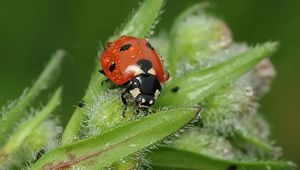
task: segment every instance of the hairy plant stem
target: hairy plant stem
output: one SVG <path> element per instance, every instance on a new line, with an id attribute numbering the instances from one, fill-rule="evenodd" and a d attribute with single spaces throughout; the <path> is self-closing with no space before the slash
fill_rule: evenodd
<path id="1" fill-rule="evenodd" d="M 22 96 L 22 99 L 18 101 L 14 107 L 6 113 L 3 116 L 0 120 L 0 147 L 3 142 L 9 135 L 9 134 L 15 125 L 16 121 L 17 122 L 26 116 L 25 114 L 27 109 L 32 105 L 34 101 L 40 93 L 42 91 L 48 88 L 52 83 L 58 75 L 60 72 L 60 67 L 62 63 L 65 52 L 62 50 L 58 50 L 53 56 L 42 73 L 40 75 L 32 87 L 27 91 L 26 92 L 24 96 Z"/>

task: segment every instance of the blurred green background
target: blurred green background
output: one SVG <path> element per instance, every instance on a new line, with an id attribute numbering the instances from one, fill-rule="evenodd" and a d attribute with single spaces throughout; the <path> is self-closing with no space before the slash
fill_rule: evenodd
<path id="1" fill-rule="evenodd" d="M 64 104 L 60 110 L 61 119 L 65 123 L 83 94 L 90 77 L 99 45 L 105 43 L 105 41 L 138 5 L 139 0 L 113 0 L 109 1 L 91 0 L 87 1 L 77 0 L 25 0 L 1 1 L 0 13 L 0 106 L 11 100 L 17 98 L 22 92 L 24 88 L 30 86 L 56 49 L 62 48 L 67 50 L 68 54 L 63 70 L 62 76 L 57 84 L 63 83 L 65 89 Z M 274 138 L 277 144 L 283 147 L 284 157 L 300 164 L 300 118 L 299 109 L 300 94 L 299 90 L 300 84 L 300 1 L 294 0 L 210 0 L 215 12 L 228 23 L 233 32 L 235 40 L 252 44 L 272 40 L 277 40 L 281 42 L 281 46 L 278 52 L 271 58 L 279 74 L 272 84 L 272 89 L 261 101 L 261 110 L 270 123 Z M 199 0 L 184 1 L 180 0 L 169 0 L 157 30 L 168 30 L 174 19 L 181 11 Z"/>

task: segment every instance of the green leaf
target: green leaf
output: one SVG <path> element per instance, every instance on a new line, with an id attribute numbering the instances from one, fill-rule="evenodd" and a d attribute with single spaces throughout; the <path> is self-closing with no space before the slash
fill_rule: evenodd
<path id="1" fill-rule="evenodd" d="M 24 122 L 18 127 L 16 131 L 9 139 L 6 144 L 0 151 L 0 162 L 1 162 L 10 155 L 20 148 L 23 143 L 27 138 L 45 119 L 49 117 L 52 112 L 58 107 L 61 102 L 61 98 L 62 88 L 58 88 L 46 106 L 36 115 L 32 118 Z"/>
<path id="2" fill-rule="evenodd" d="M 49 87 L 49 83 L 50 84 L 55 81 L 55 80 L 58 76 L 60 72 L 61 66 L 65 52 L 62 50 L 58 50 L 51 59 L 50 61 L 39 77 L 34 84 L 27 92 L 22 98 L 22 100 L 19 100 L 14 107 L 10 110 L 1 118 L 0 123 L 0 143 L 4 141 L 9 135 L 9 133 L 13 128 L 16 122 L 25 117 L 26 109 L 27 109 L 31 106 L 33 102 L 37 97 L 40 93 L 42 91 Z"/>
<path id="3" fill-rule="evenodd" d="M 169 147 L 160 147 L 159 149 L 149 155 L 153 169 L 162 169 L 167 170 L 165 169 L 188 170 L 271 170 L 292 170 L 296 168 L 294 164 L 290 162 L 278 161 L 262 161 L 248 162 L 244 161 L 226 160 L 218 159 L 204 155 L 183 150 L 181 150 Z"/>
<path id="4" fill-rule="evenodd" d="M 125 124 L 114 128 L 108 131 L 84 140 L 82 140 L 77 143 L 66 145 L 51 151 L 42 157 L 37 163 L 33 165 L 32 169 L 54 169 L 65 168 L 84 165 L 88 169 L 99 169 L 110 166 L 113 163 L 138 151 L 163 139 L 183 127 L 195 117 L 200 110 L 201 109 L 183 108 L 179 108 L 160 112 L 159 112 Z"/>
<path id="5" fill-rule="evenodd" d="M 164 0 L 145 0 L 141 6 L 120 31 L 109 39 L 112 40 L 118 38 L 122 35 L 129 35 L 144 38 L 151 29 L 156 22 L 156 20 L 160 13 L 162 7 L 164 3 Z M 68 143 L 73 141 L 79 133 L 81 129 L 81 122 L 84 118 L 84 113 L 80 109 L 76 109 L 66 127 L 63 134 L 62 139 L 62 143 Z M 97 94 L 103 92 L 104 87 L 101 87 L 101 82 L 107 78 L 104 76 L 100 76 L 98 72 L 99 68 L 95 66 L 95 73 L 92 77 L 89 85 L 86 92 L 85 96 L 83 97 L 83 101 L 88 104 L 92 103 L 93 97 L 91 91 L 93 90 Z"/>
<path id="6" fill-rule="evenodd" d="M 157 102 L 156 107 L 173 104 L 182 104 L 195 104 L 200 102 L 207 97 L 212 94 L 218 89 L 224 85 L 229 83 L 247 71 L 254 67 L 257 63 L 263 59 L 272 55 L 276 51 L 278 44 L 275 42 L 270 42 L 257 46 L 226 61 L 209 68 L 205 70 L 198 70 L 191 72 L 186 73 L 179 77 L 174 77 L 172 81 L 166 84 L 162 94 Z M 173 92 L 175 88 L 179 91 Z"/>

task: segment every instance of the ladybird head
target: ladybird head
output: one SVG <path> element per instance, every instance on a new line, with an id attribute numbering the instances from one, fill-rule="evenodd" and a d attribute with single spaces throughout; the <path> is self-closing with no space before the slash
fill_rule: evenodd
<path id="1" fill-rule="evenodd" d="M 141 74 L 136 76 L 131 80 L 130 84 L 130 88 L 129 92 L 133 97 L 135 100 L 136 104 L 138 108 L 148 107 L 154 104 L 155 100 L 159 95 L 161 90 L 161 86 L 159 81 L 154 75 L 148 74 Z"/>
<path id="2" fill-rule="evenodd" d="M 136 99 L 136 103 L 139 108 L 148 107 L 152 106 L 154 103 L 155 98 L 154 97 L 153 95 L 143 94 L 139 94 L 141 95 L 138 95 Z"/>

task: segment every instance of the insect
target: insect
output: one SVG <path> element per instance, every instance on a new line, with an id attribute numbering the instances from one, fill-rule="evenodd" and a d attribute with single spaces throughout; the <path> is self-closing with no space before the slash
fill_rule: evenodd
<path id="1" fill-rule="evenodd" d="M 104 74 L 114 83 L 125 88 L 121 96 L 122 101 L 125 107 L 123 114 L 123 117 L 128 104 L 125 94 L 129 94 L 133 97 L 135 106 L 139 109 L 146 110 L 153 104 L 160 94 L 162 88 L 160 84 L 167 81 L 170 77 L 168 72 L 164 68 L 163 64 L 164 62 L 160 56 L 152 46 L 147 40 L 134 37 L 130 36 L 123 36 L 117 40 L 113 42 L 108 43 L 104 52 L 100 56 L 99 60 L 102 67 L 100 71 Z"/>

